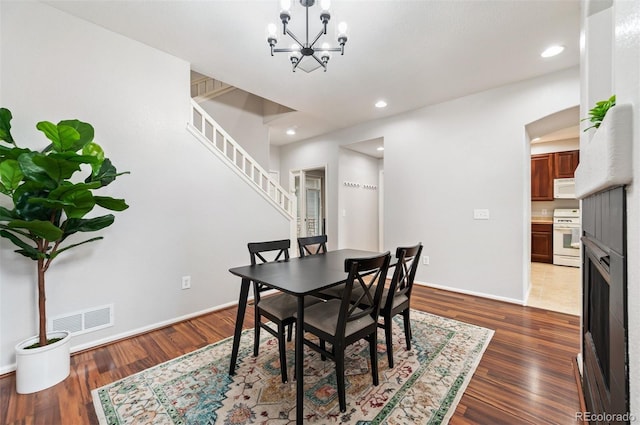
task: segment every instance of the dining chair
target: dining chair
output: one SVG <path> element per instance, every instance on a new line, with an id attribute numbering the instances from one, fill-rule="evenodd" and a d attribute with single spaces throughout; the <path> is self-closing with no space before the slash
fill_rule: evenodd
<path id="1" fill-rule="evenodd" d="M 258 282 L 253 281 L 255 313 L 254 342 L 254 357 L 258 356 L 259 350 L 260 330 L 264 329 L 278 339 L 279 355 L 282 383 L 287 381 L 285 330 L 288 326 L 288 333 L 287 340 L 291 342 L 292 328 L 295 321 L 294 314 L 297 310 L 297 297 L 280 292 L 263 298 L 260 293 L 272 289 Z M 252 265 L 274 261 L 289 261 L 290 239 L 272 241 L 247 243 Z M 321 301 L 320 299 L 312 297 L 305 297 L 305 307 Z M 261 321 L 263 317 L 275 324 L 276 329 Z"/>
<path id="2" fill-rule="evenodd" d="M 380 311 L 379 315 L 384 321 L 377 325 L 384 328 L 389 368 L 394 368 L 393 354 L 392 333 L 392 318 L 398 314 L 402 314 L 403 318 L 406 344 L 407 350 L 411 350 L 411 342 L 412 336 L 410 318 L 410 301 L 413 284 L 423 246 L 420 242 L 416 245 L 407 247 L 397 247 L 395 256 L 396 262 L 389 267 L 394 267 L 394 273 L 389 286 L 383 290 L 380 305 Z"/>
<path id="3" fill-rule="evenodd" d="M 318 236 L 300 237 L 297 240 L 299 249 L 300 257 L 304 257 L 308 255 L 313 255 L 322 254 L 327 252 L 327 235 L 316 235 Z"/>
<path id="4" fill-rule="evenodd" d="M 334 361 L 339 402 L 341 412 L 346 412 L 345 375 L 345 348 L 361 339 L 366 339 L 369 343 L 371 369 L 373 384 L 377 386 L 379 382 L 377 362 L 377 322 L 380 302 L 384 285 L 378 283 L 385 280 L 390 260 L 390 252 L 380 255 L 363 258 L 353 258 L 345 260 L 345 271 L 349 273 L 345 285 L 345 296 L 341 299 L 334 299 L 305 308 L 303 328 L 304 344 L 320 354 L 322 359 L 327 357 Z M 350 302 L 353 287 L 363 288 L 362 298 L 369 301 L 370 305 L 362 308 Z M 305 337 L 307 333 L 314 335 L 319 339 L 319 344 Z M 331 350 L 327 350 L 326 346 L 327 342 L 331 344 Z M 369 279 L 363 279 L 366 274 Z"/>
<path id="5" fill-rule="evenodd" d="M 317 235 L 319 236 L 301 237 L 297 238 L 300 257 L 304 257 L 312 255 L 319 255 L 327 252 L 326 243 L 327 245 L 327 235 Z M 318 292 L 315 295 L 325 300 L 334 299 L 341 299 L 344 288 L 344 283 Z"/>

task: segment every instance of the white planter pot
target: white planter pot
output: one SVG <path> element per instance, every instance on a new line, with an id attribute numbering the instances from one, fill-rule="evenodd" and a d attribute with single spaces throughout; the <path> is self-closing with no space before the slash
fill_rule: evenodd
<path id="1" fill-rule="evenodd" d="M 38 342 L 38 337 L 32 337 L 21 342 L 15 346 L 17 367 L 16 368 L 16 391 L 20 394 L 27 394 L 39 391 L 50 387 L 64 380 L 70 374 L 70 348 L 71 334 L 65 330 L 48 333 L 47 338 L 62 338 L 61 340 L 43 347 L 28 349 L 23 348 Z"/>

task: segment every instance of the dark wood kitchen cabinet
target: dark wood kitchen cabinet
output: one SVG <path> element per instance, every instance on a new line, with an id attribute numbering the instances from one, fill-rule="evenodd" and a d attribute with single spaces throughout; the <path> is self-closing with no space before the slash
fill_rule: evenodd
<path id="1" fill-rule="evenodd" d="M 555 152 L 554 155 L 554 178 L 573 178 L 577 167 L 579 162 L 579 150 L 575 150 L 571 151 Z"/>
<path id="2" fill-rule="evenodd" d="M 532 223 L 531 228 L 531 262 L 553 263 L 553 228 L 552 224 L 548 224 Z"/>
<path id="3" fill-rule="evenodd" d="M 531 157 L 531 201 L 554 201 L 554 184 L 553 180 L 557 178 L 573 178 L 579 162 L 579 150 L 567 151 L 533 155 Z"/>
<path id="4" fill-rule="evenodd" d="M 531 155 L 531 201 L 552 201 L 554 198 L 553 186 L 554 172 L 554 153 L 549 153 L 545 154 Z"/>

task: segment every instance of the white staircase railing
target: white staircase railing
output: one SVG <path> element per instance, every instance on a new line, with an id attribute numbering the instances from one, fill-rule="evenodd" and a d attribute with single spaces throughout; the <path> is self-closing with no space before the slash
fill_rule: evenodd
<path id="1" fill-rule="evenodd" d="M 290 194 L 266 171 L 227 133 L 192 99 L 191 104 L 191 121 L 187 126 L 189 131 L 202 143 L 219 157 L 226 164 L 258 191 L 261 195 L 275 206 L 283 214 L 289 219 L 294 220 L 296 215 L 296 198 Z"/>
<path id="2" fill-rule="evenodd" d="M 196 79 L 191 81 L 191 97 L 197 101 L 201 101 L 206 99 L 210 99 L 235 89 L 235 87 L 221 81 L 208 77 Z"/>

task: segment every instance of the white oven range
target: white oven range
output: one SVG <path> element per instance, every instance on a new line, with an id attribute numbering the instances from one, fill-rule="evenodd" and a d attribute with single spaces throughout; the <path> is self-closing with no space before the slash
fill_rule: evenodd
<path id="1" fill-rule="evenodd" d="M 555 209 L 553 216 L 553 264 L 574 267 L 580 267 L 581 261 L 581 243 L 580 239 L 581 233 L 580 209 Z"/>

